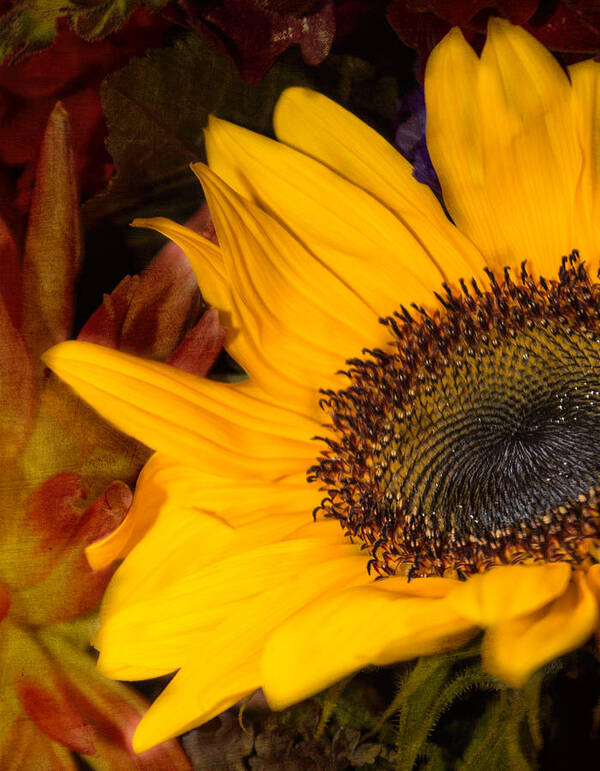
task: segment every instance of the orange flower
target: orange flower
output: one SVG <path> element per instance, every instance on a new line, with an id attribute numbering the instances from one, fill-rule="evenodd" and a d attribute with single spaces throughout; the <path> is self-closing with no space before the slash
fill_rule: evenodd
<path id="1" fill-rule="evenodd" d="M 141 767 L 131 748 L 131 736 L 147 704 L 133 690 L 99 675 L 87 644 L 97 623 L 95 609 L 113 572 L 111 568 L 93 572 L 85 560 L 84 547 L 113 530 L 122 520 L 131 502 L 130 488 L 117 478 L 132 482 L 146 454 L 142 447 L 101 423 L 90 409 L 82 409 L 55 378 L 48 378 L 37 357 L 43 349 L 69 336 L 73 313 L 73 291 L 81 256 L 76 186 L 66 112 L 58 105 L 51 115 L 42 145 L 23 256 L 7 224 L 0 220 L 0 245 L 7 260 L 0 298 L 0 455 L 3 471 L 0 492 L 0 662 L 3 674 L 0 689 L 0 756 L 19 768 L 76 768 L 71 753 L 77 753 L 110 768 Z M 126 279 L 85 326 L 83 337 L 118 348 L 128 339 L 127 320 L 147 329 L 144 353 L 205 373 L 220 348 L 222 333 L 213 313 L 205 314 L 197 325 L 199 298 L 195 284 L 185 278 L 191 271 L 179 253 L 172 250 L 159 258 L 164 278 L 159 282 L 155 266 L 140 277 Z M 168 742 L 141 756 L 142 768 L 188 768 L 187 760 L 176 742 Z"/>

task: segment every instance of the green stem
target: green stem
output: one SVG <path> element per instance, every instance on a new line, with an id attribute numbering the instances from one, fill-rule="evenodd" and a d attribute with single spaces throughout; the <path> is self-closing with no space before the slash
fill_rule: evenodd
<path id="1" fill-rule="evenodd" d="M 478 641 L 451 653 L 436 657 L 428 657 L 420 659 L 414 667 L 400 676 L 395 697 L 381 715 L 374 728 L 363 736 L 363 741 L 367 740 L 378 734 L 381 729 L 390 718 L 401 709 L 414 690 L 419 687 L 421 679 L 421 673 L 428 670 L 432 662 L 438 659 L 446 663 L 450 667 L 462 660 L 479 656 L 480 645 Z"/>
<path id="2" fill-rule="evenodd" d="M 396 768 L 408 771 L 413 768 L 418 757 L 423 754 L 427 739 L 446 710 L 451 706 L 453 702 L 467 691 L 474 688 L 489 690 L 497 690 L 497 683 L 482 672 L 478 663 L 471 666 L 452 677 L 452 669 L 456 662 L 456 657 L 444 657 L 435 662 L 433 669 L 431 660 L 421 660 L 430 665 L 426 671 L 427 677 L 420 685 L 420 692 L 411 694 L 411 698 L 399 715 L 397 747 L 398 751 Z"/>
<path id="3" fill-rule="evenodd" d="M 345 688 L 351 680 L 351 676 L 340 681 L 332 687 L 326 692 L 319 722 L 315 734 L 315 738 L 319 739 L 322 735 L 335 707 L 341 696 Z"/>
<path id="4" fill-rule="evenodd" d="M 502 691 L 498 699 L 489 706 L 486 712 L 477 723 L 462 762 L 459 766 L 460 771 L 478 771 L 483 768 L 502 768 L 508 771 L 528 771 L 536 766 L 536 759 L 542 745 L 542 737 L 539 719 L 540 693 L 544 673 L 540 671 L 532 676 L 522 689 Z"/>
<path id="5" fill-rule="evenodd" d="M 395 700 L 398 713 L 396 771 L 411 771 L 417 758 L 419 750 L 428 734 L 428 730 L 423 731 L 423 725 L 429 708 L 447 677 L 453 664 L 443 657 L 420 658 L 416 665 L 406 680 Z"/>

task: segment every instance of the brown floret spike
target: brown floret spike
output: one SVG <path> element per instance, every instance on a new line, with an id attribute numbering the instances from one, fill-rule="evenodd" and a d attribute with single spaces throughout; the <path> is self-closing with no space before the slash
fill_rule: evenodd
<path id="1" fill-rule="evenodd" d="M 390 348 L 364 351 L 365 359 L 350 359 L 345 374 L 350 384 L 343 390 L 322 392 L 321 406 L 330 418 L 334 438 L 320 439 L 327 444 L 307 476 L 327 493 L 319 508 L 327 516 L 337 518 L 350 538 L 361 542 L 372 553 L 370 568 L 383 575 L 401 573 L 411 576 L 454 574 L 462 577 L 495 565 L 539 560 L 580 562 L 587 559 L 590 540 L 600 538 L 600 455 L 594 445 L 600 433 L 600 283 L 592 281 L 576 250 L 562 259 L 556 279 L 533 278 L 523 262 L 516 276 L 507 268 L 500 278 L 488 269 L 488 286 L 461 280 L 456 291 L 445 283 L 436 295 L 439 306 L 432 311 L 413 304 L 411 312 L 404 307 L 382 321 L 390 331 Z"/>

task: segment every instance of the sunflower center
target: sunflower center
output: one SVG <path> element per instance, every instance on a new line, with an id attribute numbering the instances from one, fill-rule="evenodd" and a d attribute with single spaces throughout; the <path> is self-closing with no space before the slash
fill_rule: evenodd
<path id="1" fill-rule="evenodd" d="M 407 572 L 411 575 L 442 575 L 449 570 L 465 576 L 494 564 L 538 559 L 580 561 L 586 558 L 588 539 L 600 536 L 600 518 L 595 497 L 600 495 L 600 456 L 594 445 L 600 430 L 600 283 L 592 283 L 576 253 L 564 259 L 556 280 L 532 279 L 523 267 L 519 281 L 513 281 L 507 270 L 501 283 L 490 273 L 490 288 L 484 292 L 474 281 L 457 295 L 446 286 L 438 309 L 430 313 L 416 306 L 411 315 L 406 309 L 383 321 L 390 331 L 390 351 L 368 351 L 369 357 L 349 361 L 349 388 L 324 394 L 323 405 L 331 416 L 334 437 L 308 474 L 311 481 L 320 480 L 328 495 L 321 505 L 326 515 L 338 518 L 349 536 L 361 540 L 373 555 L 372 566 L 381 573 Z"/>

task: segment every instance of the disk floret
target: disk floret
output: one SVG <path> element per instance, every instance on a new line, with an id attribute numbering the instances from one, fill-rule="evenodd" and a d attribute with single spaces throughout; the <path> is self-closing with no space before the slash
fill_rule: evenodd
<path id="1" fill-rule="evenodd" d="M 415 305 L 381 321 L 391 332 L 388 350 L 364 350 L 365 358 L 348 360 L 348 388 L 323 392 L 322 407 L 330 416 L 332 432 L 316 464 L 309 469 L 309 481 L 318 481 L 327 494 L 320 507 L 326 516 L 337 518 L 349 536 L 362 542 L 372 552 L 371 566 L 381 574 L 406 573 L 411 576 L 457 574 L 462 577 L 493 565 L 539 560 L 581 562 L 588 559 L 589 546 L 600 534 L 600 456 L 594 444 L 600 433 L 600 283 L 592 281 L 575 251 L 561 263 L 557 279 L 532 278 L 522 264 L 519 278 L 513 280 L 507 268 L 500 279 L 488 270 L 489 287 L 461 281 L 459 291 L 444 284 L 437 309 L 430 311 Z"/>

